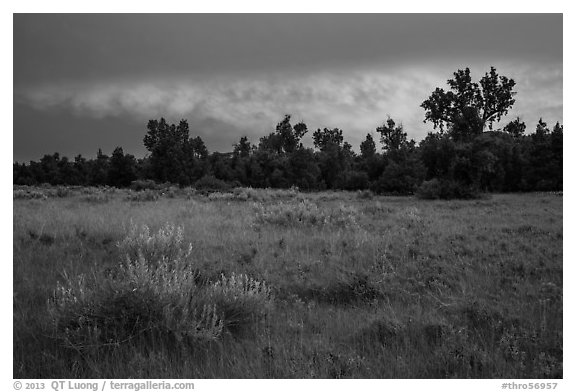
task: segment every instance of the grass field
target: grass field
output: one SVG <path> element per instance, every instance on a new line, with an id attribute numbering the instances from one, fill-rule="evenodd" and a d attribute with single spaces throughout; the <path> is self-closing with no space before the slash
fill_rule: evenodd
<path id="1" fill-rule="evenodd" d="M 245 190 L 208 196 L 185 190 L 131 192 L 121 190 L 14 188 L 13 265 L 14 378 L 504 378 L 562 378 L 563 340 L 562 196 L 553 194 L 493 195 L 479 201 L 429 201 L 406 197 L 382 197 L 364 193 L 301 193 L 297 191 Z"/>

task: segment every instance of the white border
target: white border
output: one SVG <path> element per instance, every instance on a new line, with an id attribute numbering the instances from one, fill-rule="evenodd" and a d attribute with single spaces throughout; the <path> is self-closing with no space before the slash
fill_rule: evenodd
<path id="1" fill-rule="evenodd" d="M 12 86 L 13 66 L 13 13 L 180 13 L 184 12 L 205 13 L 261 13 L 265 12 L 284 13 L 290 12 L 309 13 L 359 13 L 363 12 L 402 13 L 406 12 L 429 13 L 475 12 L 514 13 L 564 13 L 564 70 L 568 71 L 564 76 L 564 107 L 572 108 L 572 97 L 565 93 L 574 91 L 574 77 L 570 70 L 574 70 L 573 51 L 569 46 L 571 40 L 567 37 L 574 37 L 574 22 L 572 4 L 567 1 L 526 2 L 500 1 L 465 2 L 452 0 L 448 1 L 424 1 L 380 2 L 361 0 L 338 3 L 325 1 L 293 0 L 278 4 L 268 1 L 241 1 L 223 0 L 212 2 L 189 2 L 168 0 L 149 2 L 138 1 L 102 0 L 97 2 L 28 0 L 3 2 L 0 26 L 3 53 L 11 53 L 10 62 L 7 55 L 0 63 L 2 68 L 2 118 L 13 128 L 13 112 L 12 91 L 6 86 Z M 392 390 L 485 391 L 500 390 L 503 380 L 341 380 L 334 381 L 292 380 L 288 381 L 270 380 L 196 380 L 197 390 L 262 390 L 278 389 L 283 390 L 328 388 L 332 390 L 348 391 L 353 388 L 382 391 L 384 387 Z M 564 218 L 565 226 L 564 253 L 564 312 L 564 380 L 559 380 L 558 390 L 576 390 L 574 359 L 574 313 L 573 264 L 574 248 L 570 245 L 575 243 L 573 198 L 575 185 L 571 174 L 574 167 L 574 154 L 570 154 L 572 145 L 576 147 L 573 115 L 570 109 L 563 116 L 566 132 L 565 155 L 564 198 Z M 4 259 L 5 268 L 2 274 L 2 313 L 4 317 L 1 334 L 4 343 L 1 357 L 3 390 L 12 390 L 12 316 L 12 303 L 10 291 L 12 287 L 12 227 L 11 168 L 13 152 L 13 135 L 11 131 L 7 141 L 1 144 L 2 173 L 1 212 L 2 225 L 1 248 L 7 255 Z M 524 380 L 529 383 L 537 380 Z"/>

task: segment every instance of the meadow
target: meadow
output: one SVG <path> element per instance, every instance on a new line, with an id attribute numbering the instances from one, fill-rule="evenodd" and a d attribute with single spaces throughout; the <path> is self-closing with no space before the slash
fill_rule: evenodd
<path id="1" fill-rule="evenodd" d="M 263 190 L 241 189 L 211 194 L 176 188 L 136 191 L 108 188 L 14 187 L 13 215 L 13 378 L 528 378 L 563 378 L 563 340 L 562 195 L 553 193 L 495 194 L 476 200 L 422 200 L 412 197 L 375 196 L 369 192 L 335 192 L 303 193 L 296 190 Z"/>

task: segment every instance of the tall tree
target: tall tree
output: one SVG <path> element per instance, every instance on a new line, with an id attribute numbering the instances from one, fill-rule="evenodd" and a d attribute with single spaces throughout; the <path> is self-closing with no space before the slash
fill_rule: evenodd
<path id="1" fill-rule="evenodd" d="M 313 140 L 314 146 L 320 150 L 320 151 L 324 151 L 328 148 L 332 146 L 341 147 L 343 140 L 343 131 L 338 128 L 328 129 L 330 128 L 324 128 L 323 130 L 319 129 L 313 133 Z"/>
<path id="2" fill-rule="evenodd" d="M 103 153 L 101 149 L 98 149 L 96 160 L 92 161 L 90 173 L 90 185 L 107 185 L 109 162 L 109 157 Z"/>
<path id="3" fill-rule="evenodd" d="M 491 130 L 493 122 L 498 121 L 505 115 L 515 102 L 513 89 L 515 85 L 515 81 L 504 76 L 499 76 L 495 68 L 491 67 L 490 71 L 477 83 L 472 82 L 469 68 L 454 72 L 454 78 L 448 80 L 449 90 L 438 88 L 421 105 L 425 110 L 425 122 L 429 121 L 433 123 L 435 129 L 439 127 L 442 132 L 445 126 L 451 127 L 454 139 L 468 139 L 483 132 L 487 124 Z"/>
<path id="4" fill-rule="evenodd" d="M 248 158 L 251 154 L 252 150 L 252 147 L 246 136 L 242 136 L 237 144 L 234 144 L 233 148 L 234 148 L 233 152 L 236 157 L 244 158 Z"/>
<path id="5" fill-rule="evenodd" d="M 373 157 L 376 153 L 376 146 L 373 138 L 371 134 L 369 133 L 368 133 L 365 140 L 360 144 L 361 157 L 364 159 L 368 159 Z"/>
<path id="6" fill-rule="evenodd" d="M 381 135 L 381 142 L 383 146 L 382 149 L 388 152 L 395 151 L 399 150 L 402 146 L 406 144 L 407 140 L 407 134 L 403 130 L 403 125 L 396 126 L 395 122 L 392 118 L 388 117 L 386 123 L 379 127 L 375 130 Z"/>
<path id="7" fill-rule="evenodd" d="M 136 163 L 134 156 L 127 154 L 125 155 L 121 147 L 117 147 L 112 153 L 109 164 L 108 177 L 107 184 L 117 187 L 125 187 L 130 185 L 130 183 L 136 179 L 135 167 Z"/>
<path id="8" fill-rule="evenodd" d="M 178 183 L 182 185 L 189 185 L 192 179 L 195 163 L 195 159 L 207 159 L 208 153 L 201 138 L 197 137 L 191 140 L 189 136 L 189 127 L 186 120 L 181 120 L 177 126 L 174 124 L 169 125 L 163 117 L 160 121 L 154 120 L 150 120 L 147 127 L 148 131 L 144 138 L 144 144 L 151 153 L 150 158 L 150 163 L 154 179 L 160 182 L 167 182 Z"/>
<path id="9" fill-rule="evenodd" d="M 519 117 L 516 118 L 516 119 L 508 123 L 503 129 L 504 132 L 508 133 L 514 137 L 517 138 L 523 136 L 526 129 L 526 124 L 523 122 L 521 122 Z"/>
<path id="10" fill-rule="evenodd" d="M 281 122 L 277 124 L 276 129 L 276 133 L 279 137 L 281 141 L 282 148 L 284 153 L 291 153 L 295 151 L 299 146 L 300 141 L 307 131 L 307 125 L 301 122 L 292 127 L 291 122 L 290 124 L 291 115 L 287 114 Z"/>
<path id="11" fill-rule="evenodd" d="M 301 147 L 301 139 L 307 132 L 307 127 L 305 123 L 301 122 L 293 126 L 290 124 L 291 115 L 287 114 L 281 122 L 277 124 L 275 132 L 273 132 L 268 135 L 261 138 L 258 148 L 263 151 L 273 152 L 277 154 L 289 154 L 295 151 L 296 149 Z"/>

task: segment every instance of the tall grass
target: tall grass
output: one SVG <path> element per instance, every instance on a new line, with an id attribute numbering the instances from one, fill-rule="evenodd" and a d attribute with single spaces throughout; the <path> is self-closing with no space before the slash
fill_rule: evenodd
<path id="1" fill-rule="evenodd" d="M 284 226 L 320 226 L 329 225 L 337 227 L 354 227 L 358 225 L 357 219 L 358 213 L 357 208 L 341 204 L 336 207 L 328 208 L 321 208 L 317 204 L 307 200 L 295 203 L 280 203 L 271 205 L 267 205 L 260 203 L 254 203 L 253 208 L 255 217 L 254 221 L 256 225 L 268 224 Z"/>
<path id="2" fill-rule="evenodd" d="M 563 376 L 563 349 L 562 198 L 551 194 L 495 195 L 490 199 L 450 201 L 395 197 L 359 197 L 357 193 L 338 192 L 302 195 L 259 202 L 212 201 L 200 194 L 176 193 L 174 199 L 163 195 L 153 204 L 125 201 L 126 191 L 73 189 L 65 198 L 14 199 L 14 376 L 42 378 L 203 378 L 275 377 L 280 378 L 383 378 L 437 378 L 460 377 L 491 378 L 558 378 Z M 88 203 L 82 198 L 94 193 L 107 193 L 107 203 Z M 340 213 L 342 224 L 330 217 Z"/>

